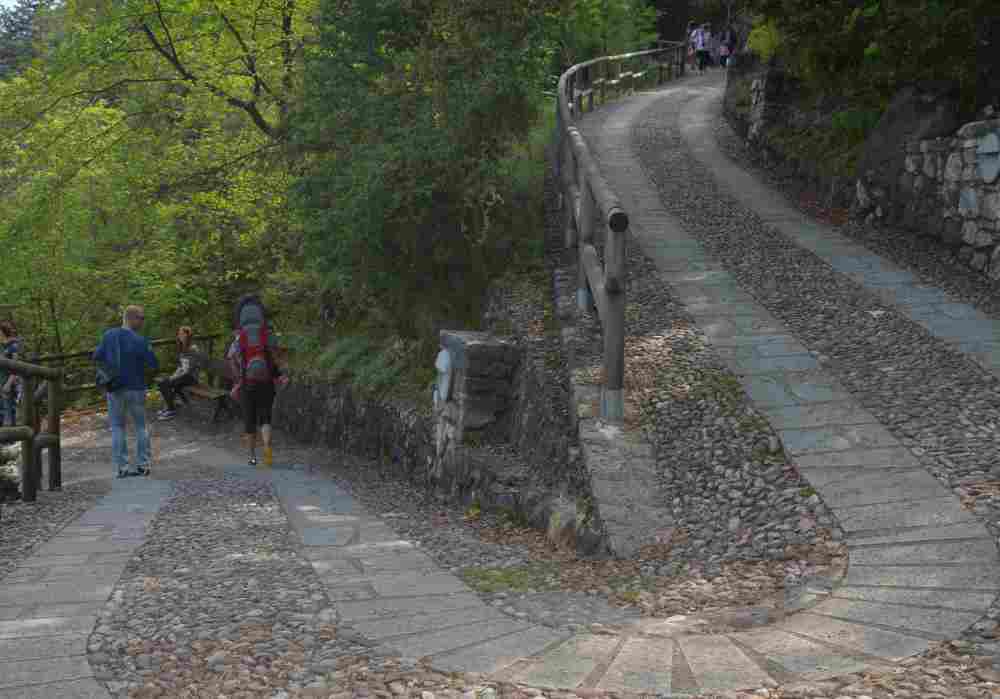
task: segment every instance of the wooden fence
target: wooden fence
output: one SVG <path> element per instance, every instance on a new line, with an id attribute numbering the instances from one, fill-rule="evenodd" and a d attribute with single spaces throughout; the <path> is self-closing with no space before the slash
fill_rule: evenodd
<path id="1" fill-rule="evenodd" d="M 0 358 L 0 368 L 18 375 L 23 383 L 23 394 L 21 410 L 24 424 L 11 427 L 0 427 L 0 443 L 21 442 L 21 487 L 23 500 L 30 503 L 36 500 L 41 478 L 41 453 L 44 448 L 49 450 L 49 490 L 56 491 L 61 489 L 60 419 L 62 407 L 62 371 L 55 368 Z M 45 427 L 43 432 L 36 402 L 36 394 L 39 379 L 47 381 L 47 405 Z"/>
<path id="2" fill-rule="evenodd" d="M 630 220 L 613 189 L 603 177 L 576 123 L 582 114 L 613 99 L 645 87 L 657 86 L 684 73 L 687 42 L 661 42 L 660 48 L 614 56 L 606 56 L 572 66 L 560 76 L 556 96 L 555 171 L 560 190 L 560 205 L 565 217 L 565 243 L 568 248 L 578 247 L 578 307 L 582 312 L 596 306 L 603 330 L 604 383 L 601 404 L 601 417 L 616 423 L 624 418 L 624 380 L 625 238 Z M 603 264 L 597 245 L 603 242 Z M 602 241 L 595 240 L 599 224 Z"/>
<path id="3" fill-rule="evenodd" d="M 96 391 L 96 386 L 93 381 L 94 375 L 94 365 L 92 361 L 93 350 L 70 353 L 35 356 L 30 359 L 34 364 L 60 369 L 67 381 L 63 390 L 66 395 L 77 396 L 83 393 Z M 159 355 L 161 371 L 170 365 L 167 359 L 175 359 L 173 350 L 176 341 L 173 337 L 150 341 L 153 348 Z M 224 338 L 221 334 L 196 336 L 191 339 L 195 342 L 201 344 L 201 351 L 209 357 L 214 357 L 215 342 Z M 81 377 L 87 377 L 86 381 Z"/>

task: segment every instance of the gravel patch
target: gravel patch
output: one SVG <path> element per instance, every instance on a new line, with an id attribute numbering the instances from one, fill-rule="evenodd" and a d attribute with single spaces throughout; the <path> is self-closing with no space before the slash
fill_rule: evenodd
<path id="1" fill-rule="evenodd" d="M 348 631 L 337 627 L 337 616 L 322 584 L 309 562 L 301 556 L 286 517 L 269 481 L 228 479 L 179 482 L 149 530 L 147 540 L 127 566 L 88 643 L 89 658 L 96 674 L 117 697 L 173 696 L 186 697 L 215 696 L 241 690 L 241 696 L 270 697 L 277 691 L 302 687 L 333 668 L 335 659 L 365 651 Z"/>

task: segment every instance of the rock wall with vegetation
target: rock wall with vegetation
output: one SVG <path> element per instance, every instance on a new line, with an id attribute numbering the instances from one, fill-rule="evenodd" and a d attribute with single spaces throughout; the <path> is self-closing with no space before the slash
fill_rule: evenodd
<path id="1" fill-rule="evenodd" d="M 948 245 L 961 247 L 957 256 L 975 271 L 986 274 L 993 279 L 1000 278 L 1000 119 L 967 123 L 953 135 L 936 138 L 910 139 L 900 148 L 900 163 L 879 172 L 874 170 L 863 173 L 856 183 L 856 211 L 871 223 L 897 226 L 938 238 Z"/>
<path id="2" fill-rule="evenodd" d="M 958 256 L 974 270 L 1000 280 L 1000 119 L 986 119 L 963 124 L 959 94 L 945 83 L 906 87 L 897 94 L 874 124 L 854 124 L 855 137 L 842 141 L 846 148 L 838 150 L 834 136 L 822 137 L 823 133 L 852 131 L 850 108 L 839 112 L 837 99 L 820 100 L 810 109 L 803 108 L 802 85 L 780 66 L 763 64 L 750 53 L 737 57 L 728 75 L 724 104 L 725 115 L 744 138 L 758 163 L 784 182 L 790 191 L 813 197 L 825 208 L 846 209 L 869 224 L 893 226 L 938 239 L 947 245 L 959 247 Z"/>

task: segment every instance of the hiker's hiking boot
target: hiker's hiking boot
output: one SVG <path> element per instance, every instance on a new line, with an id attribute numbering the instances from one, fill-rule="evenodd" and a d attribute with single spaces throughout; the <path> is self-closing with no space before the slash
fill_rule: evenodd
<path id="1" fill-rule="evenodd" d="M 257 464 L 257 460 L 255 455 L 251 454 L 249 457 L 248 461 L 248 465 L 251 466 L 256 466 Z"/>
<path id="2" fill-rule="evenodd" d="M 271 468 L 273 461 L 273 455 L 272 448 L 269 446 L 264 447 L 263 462 L 263 466 L 266 468 Z"/>
<path id="3" fill-rule="evenodd" d="M 158 418 L 164 421 L 173 419 L 176 415 L 176 411 L 171 409 L 163 409 L 158 414 Z"/>

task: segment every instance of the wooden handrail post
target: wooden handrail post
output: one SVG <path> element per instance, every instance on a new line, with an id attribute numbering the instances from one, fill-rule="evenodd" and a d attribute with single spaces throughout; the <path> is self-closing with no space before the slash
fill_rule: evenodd
<path id="1" fill-rule="evenodd" d="M 22 379 L 24 383 L 23 392 L 23 421 L 25 426 L 29 428 L 29 432 L 22 442 L 21 454 L 22 468 L 21 480 L 22 484 L 22 497 L 25 502 L 34 502 L 37 498 L 37 490 L 40 481 L 34 443 L 35 409 L 34 395 L 36 377 L 29 375 L 23 375 Z"/>
<path id="2" fill-rule="evenodd" d="M 607 104 L 609 84 L 613 86 L 615 98 L 653 83 L 663 84 L 665 72 L 670 80 L 682 69 L 686 46 L 685 42 L 664 42 L 660 48 L 614 56 L 606 56 L 574 65 L 560 76 L 557 92 L 557 129 L 555 145 L 555 165 L 561 209 L 565 212 L 565 242 L 567 249 L 576 246 L 578 263 L 577 304 L 580 312 L 589 311 L 596 306 L 603 328 L 604 356 L 604 380 L 601 415 L 605 419 L 616 423 L 624 419 L 625 267 L 625 236 L 629 227 L 628 215 L 613 189 L 605 179 L 576 124 L 584 112 L 584 98 L 577 90 L 578 85 L 585 85 L 588 98 L 587 103 L 592 111 L 596 97 L 592 70 L 601 75 L 599 88 L 601 105 Z M 603 266 L 594 244 L 595 230 L 598 213 L 606 232 Z M 655 68 L 655 76 L 645 74 Z"/>
<path id="3" fill-rule="evenodd" d="M 49 476 L 49 483 L 48 490 L 53 491 L 61 491 L 61 422 L 62 380 L 60 379 L 50 380 L 48 384 L 48 403 L 47 432 L 53 439 L 48 448 Z"/>
<path id="4" fill-rule="evenodd" d="M 578 228 L 577 258 L 578 274 L 577 306 L 580 313 L 590 312 L 594 305 L 594 299 L 587 276 L 583 258 L 584 247 L 593 243 L 593 230 L 595 215 L 592 194 L 587 183 L 579 191 L 579 200 L 577 224 Z"/>

